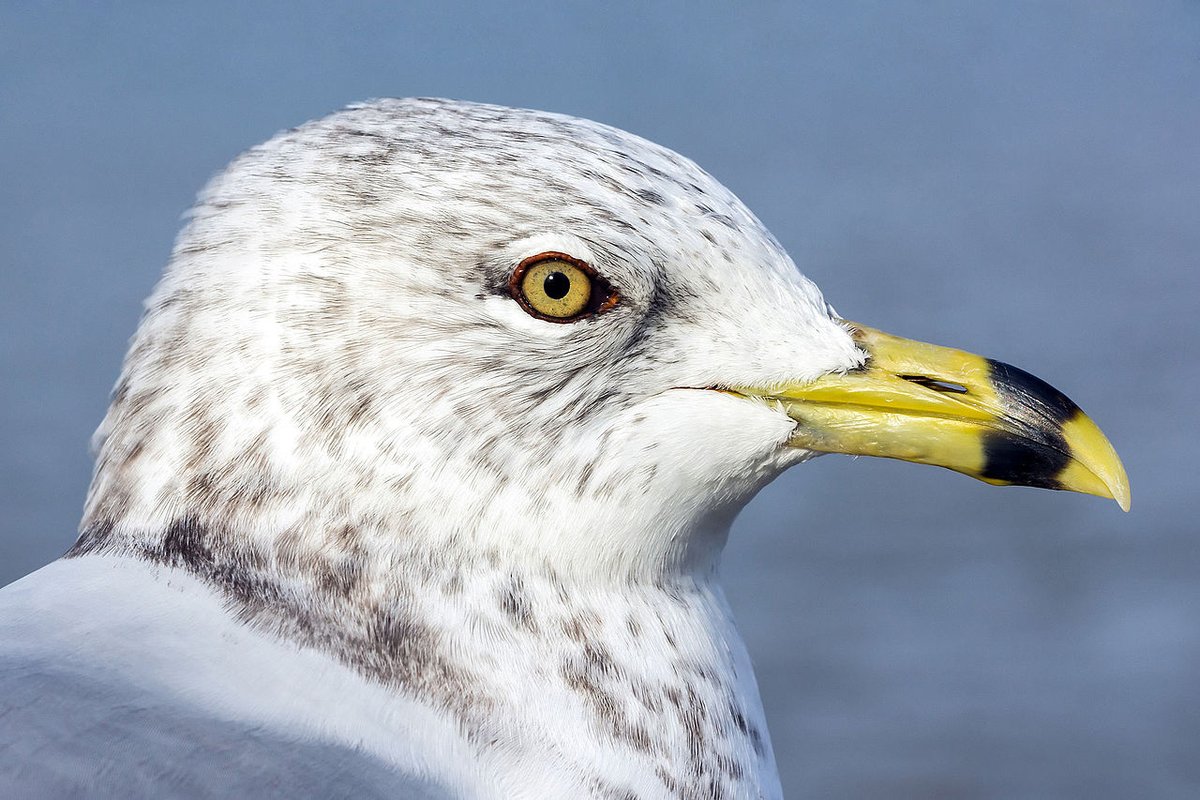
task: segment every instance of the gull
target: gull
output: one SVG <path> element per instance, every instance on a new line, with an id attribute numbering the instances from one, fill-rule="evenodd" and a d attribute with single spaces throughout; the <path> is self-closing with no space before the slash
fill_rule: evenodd
<path id="1" fill-rule="evenodd" d="M 781 471 L 822 453 L 868 454 L 942 466 L 985 481 L 1086 492 L 1129 504 L 1129 482 L 1108 440 L 1070 399 L 1030 374 L 990 359 L 889 335 L 840 318 L 767 230 L 733 194 L 685 157 L 625 132 L 569 116 L 447 100 L 388 99 L 359 104 L 281 134 L 241 155 L 200 194 L 141 319 L 93 446 L 97 459 L 77 542 L 64 557 L 0 591 L 0 795 L 7 797 L 780 798 L 782 790 L 751 663 L 716 575 L 735 513 Z"/>

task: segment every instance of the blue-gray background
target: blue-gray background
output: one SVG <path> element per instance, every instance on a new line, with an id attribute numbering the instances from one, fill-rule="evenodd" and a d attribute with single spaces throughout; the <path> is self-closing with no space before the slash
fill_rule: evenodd
<path id="1" fill-rule="evenodd" d="M 344 3 L 0 4 L 0 409 L 0 584 L 48 562 L 71 543 L 90 470 L 86 441 L 102 414 L 129 335 L 196 189 L 241 149 L 348 102 L 375 96 L 437 95 L 570 112 L 625 128 L 686 153 L 726 183 L 756 211 L 843 314 L 904 335 L 964 347 L 1024 366 L 1065 389 L 1097 419 L 1122 453 L 1135 490 L 1132 514 L 1094 498 L 1022 489 L 994 489 L 942 470 L 831 456 L 793 470 L 761 494 L 740 518 L 726 558 L 726 583 L 756 661 L 786 790 L 793 798 L 1200 797 L 1200 560 L 1195 473 L 1200 227 L 1200 5 L 1193 2 L 828 2 L 824 3 L 501 5 Z"/>

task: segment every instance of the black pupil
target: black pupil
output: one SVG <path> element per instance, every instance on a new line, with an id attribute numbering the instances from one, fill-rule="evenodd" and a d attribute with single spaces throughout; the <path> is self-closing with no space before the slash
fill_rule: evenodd
<path id="1" fill-rule="evenodd" d="M 571 283 L 570 278 L 563 273 L 558 271 L 549 273 L 544 280 L 543 288 L 546 295 L 551 299 L 558 300 L 566 296 L 570 289 Z"/>

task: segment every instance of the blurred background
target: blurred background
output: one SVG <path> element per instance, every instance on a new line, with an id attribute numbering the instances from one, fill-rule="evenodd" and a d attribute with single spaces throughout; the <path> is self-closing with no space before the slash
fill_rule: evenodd
<path id="1" fill-rule="evenodd" d="M 1099 422 L 1124 458 L 1134 488 L 1131 514 L 1096 498 L 1026 489 L 995 489 L 946 471 L 893 462 L 827 457 L 794 469 L 763 492 L 736 522 L 724 578 L 756 663 L 785 788 L 791 798 L 1192 798 L 1200 796 L 1200 520 L 1196 473 L 1200 275 L 1200 5 L 1195 2 L 828 2 L 604 4 L 318 3 L 0 3 L 0 584 L 54 559 L 71 544 L 92 465 L 87 450 L 145 298 L 165 262 L 182 214 L 204 181 L 244 147 L 350 102 L 377 96 L 435 95 L 560 111 L 620 126 L 691 156 L 748 202 L 844 316 L 911 337 L 962 347 L 1020 365 L 1068 392 Z"/>

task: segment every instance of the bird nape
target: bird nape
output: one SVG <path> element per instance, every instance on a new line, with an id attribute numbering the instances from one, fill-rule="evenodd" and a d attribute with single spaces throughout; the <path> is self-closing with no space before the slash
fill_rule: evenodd
<path id="1" fill-rule="evenodd" d="M 876 455 L 944 466 L 985 481 L 1088 492 L 1129 504 L 1129 483 L 1108 441 L 1071 400 L 1035 377 L 997 361 L 896 338 L 840 319 L 757 219 L 721 184 L 680 155 L 605 125 L 559 115 L 438 99 L 371 101 L 282 133 L 239 157 L 201 193 L 135 335 L 96 441 L 97 463 L 77 543 L 64 558 L 0 591 L 0 795 L 358 795 L 376 797 L 778 797 L 781 789 L 750 662 L 714 573 L 735 512 L 780 471 L 822 452 Z"/>

